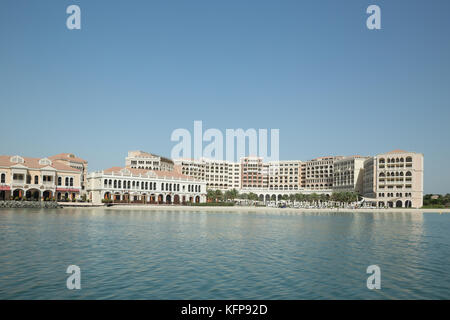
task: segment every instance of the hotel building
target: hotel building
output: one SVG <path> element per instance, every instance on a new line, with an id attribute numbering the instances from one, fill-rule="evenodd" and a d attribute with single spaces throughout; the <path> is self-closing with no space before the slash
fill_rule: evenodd
<path id="1" fill-rule="evenodd" d="M 101 204 L 103 199 L 108 199 L 118 203 L 180 204 L 190 202 L 200 203 L 201 202 L 206 202 L 206 183 L 198 181 L 181 174 L 176 171 L 165 171 L 157 170 L 137 169 L 125 167 L 115 167 L 101 171 L 88 174 L 88 189 L 89 199 L 95 204 Z"/>
<path id="2" fill-rule="evenodd" d="M 332 186 L 333 192 L 356 192 L 362 195 L 363 190 L 364 162 L 370 157 L 353 156 L 349 157 L 345 157 L 341 159 L 337 159 L 334 163 L 333 172 L 333 182 Z"/>
<path id="3" fill-rule="evenodd" d="M 423 154 L 399 150 L 395 150 L 390 152 L 378 155 L 365 161 L 364 163 L 363 186 L 363 195 L 366 201 L 380 207 L 407 207 L 420 208 L 423 204 Z"/>
<path id="4" fill-rule="evenodd" d="M 255 192 L 263 202 L 272 199 L 280 199 L 284 195 L 295 193 L 306 193 L 330 194 L 334 192 L 356 192 L 380 206 L 386 206 L 421 207 L 423 192 L 423 155 L 399 150 L 385 154 L 381 154 L 375 157 L 351 156 L 347 157 L 339 156 L 320 157 L 312 160 L 304 161 L 295 160 L 289 161 L 274 161 L 265 163 L 261 157 L 242 157 L 239 162 L 233 162 L 203 159 L 199 160 L 179 159 L 174 161 L 181 169 L 182 173 L 205 182 L 208 189 L 226 191 L 234 188 L 243 193 Z M 392 168 L 396 168 L 394 172 L 388 172 Z"/>
<path id="5" fill-rule="evenodd" d="M 157 170 L 162 171 L 174 171 L 174 162 L 170 159 L 156 155 L 141 151 L 129 151 L 125 162 L 126 166 L 135 169 Z"/>
<path id="6" fill-rule="evenodd" d="M 263 159 L 260 157 L 251 156 L 242 158 L 241 159 L 241 187 L 243 190 L 254 189 L 266 189 L 268 186 L 268 165 L 263 163 Z"/>
<path id="7" fill-rule="evenodd" d="M 306 165 L 302 168 L 305 170 L 304 178 L 305 176 L 305 182 L 304 187 L 310 190 L 326 192 L 331 192 L 333 185 L 333 174 L 334 162 L 345 157 L 339 156 L 330 156 L 328 157 L 320 157 L 312 160 L 306 161 Z"/>
<path id="8" fill-rule="evenodd" d="M 88 162 L 85 160 L 78 157 L 73 154 L 69 153 L 63 153 L 52 156 L 48 158 L 54 162 L 56 162 L 61 163 L 78 170 L 81 172 L 81 195 L 86 194 L 87 177 L 88 171 Z"/>
<path id="9" fill-rule="evenodd" d="M 50 200 L 54 199 L 58 200 L 67 199 L 80 199 L 82 175 L 81 170 L 72 167 L 58 161 L 54 161 L 49 158 L 34 158 L 17 156 L 0 156 L 0 200 L 20 199 L 35 200 Z"/>
<path id="10" fill-rule="evenodd" d="M 234 189 L 241 189 L 241 164 L 221 160 L 217 160 L 202 158 L 198 160 L 190 159 L 175 159 L 174 162 L 176 166 L 180 167 L 181 173 L 200 181 L 205 181 L 208 189 L 215 190 L 222 190 L 224 191 Z"/>
<path id="11" fill-rule="evenodd" d="M 100 204 L 105 199 L 120 203 L 168 203 L 205 202 L 207 189 L 226 191 L 235 189 L 242 193 L 256 193 L 261 201 L 280 200 L 284 196 L 297 193 L 312 194 L 330 194 L 334 192 L 356 192 L 363 196 L 365 202 L 380 207 L 409 207 L 420 208 L 423 203 L 423 154 L 397 150 L 372 157 L 352 156 L 348 157 L 338 156 L 322 157 L 306 161 L 293 160 L 264 162 L 262 157 L 249 156 L 241 158 L 239 162 L 223 161 L 203 158 L 198 160 L 188 159 L 172 160 L 141 151 L 129 151 L 125 161 L 125 167 L 116 167 L 87 174 L 87 161 L 68 153 L 64 153 L 41 159 L 16 156 L 0 156 L 0 200 L 18 199 L 39 200 L 48 200 L 79 199 L 86 190 L 90 200 L 95 204 Z"/>
<path id="12" fill-rule="evenodd" d="M 88 184 L 88 194 L 90 201 L 94 204 L 100 204 L 105 200 L 110 200 L 116 203 L 169 204 L 197 203 L 206 202 L 206 183 L 199 179 L 191 177 L 183 174 L 180 166 L 175 166 L 172 160 L 139 151 L 137 153 L 129 151 L 125 167 L 114 167 L 104 170 L 90 173 L 87 178 Z"/>
<path id="13" fill-rule="evenodd" d="M 293 160 L 291 161 L 273 161 L 268 163 L 269 167 L 268 176 L 269 186 L 269 190 L 298 191 L 302 189 L 302 178 L 301 174 L 302 162 L 297 160 Z"/>

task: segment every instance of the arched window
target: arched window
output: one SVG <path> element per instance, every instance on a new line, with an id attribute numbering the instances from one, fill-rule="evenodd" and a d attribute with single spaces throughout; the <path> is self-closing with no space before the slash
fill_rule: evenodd
<path id="1" fill-rule="evenodd" d="M 122 184 L 121 180 L 119 180 L 118 183 L 118 188 L 121 188 Z"/>
<path id="2" fill-rule="evenodd" d="M 70 186 L 73 186 L 73 178 L 70 178 Z"/>
<path id="3" fill-rule="evenodd" d="M 39 182 L 39 178 L 36 174 L 34 177 L 34 184 L 38 184 Z"/>
<path id="4" fill-rule="evenodd" d="M 104 187 L 107 187 L 108 183 L 108 181 L 106 178 L 104 181 Z M 59 179 L 61 178 L 58 178 L 58 182 L 59 184 Z"/>
<path id="5" fill-rule="evenodd" d="M 406 176 L 412 176 L 412 174 L 409 170 L 407 173 L 406 171 Z"/>
<path id="6" fill-rule="evenodd" d="M 114 188 L 117 188 L 117 180 L 114 180 Z"/>
<path id="7" fill-rule="evenodd" d="M 1 182 L 0 183 L 6 183 L 6 176 L 3 172 L 1 175 L 1 181 L 0 179 Z"/>
<path id="8" fill-rule="evenodd" d="M 69 179 L 67 176 L 65 179 L 65 186 L 69 186 Z"/>

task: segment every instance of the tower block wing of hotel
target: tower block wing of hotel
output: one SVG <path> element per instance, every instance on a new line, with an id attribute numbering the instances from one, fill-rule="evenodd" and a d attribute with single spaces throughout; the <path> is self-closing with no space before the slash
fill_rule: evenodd
<path id="1" fill-rule="evenodd" d="M 380 207 L 409 207 L 420 208 L 423 204 L 423 154 L 399 150 L 395 150 L 390 152 L 378 155 L 365 161 L 364 165 L 363 194 L 366 200 Z"/>
<path id="2" fill-rule="evenodd" d="M 162 171 L 169 171 L 169 172 L 174 170 L 174 163 L 171 159 L 156 155 L 141 151 L 129 151 L 125 161 L 125 165 L 130 168 L 137 169 L 155 170 Z"/>
<path id="3" fill-rule="evenodd" d="M 81 189 L 82 172 L 78 169 L 72 167 L 58 161 L 53 161 L 49 158 L 34 158 L 17 156 L 0 156 L 0 200 L 20 199 L 35 200 L 39 201 L 44 200 L 78 199 L 80 197 Z"/>
<path id="4" fill-rule="evenodd" d="M 413 207 L 418 208 L 422 207 L 423 187 L 423 155 L 418 153 L 396 150 L 384 154 L 380 154 L 374 157 L 364 156 L 325 156 L 306 161 L 294 160 L 264 162 L 261 157 L 242 157 L 239 162 L 234 162 L 206 159 L 174 159 L 175 164 L 180 167 L 182 173 L 205 183 L 208 189 L 226 191 L 234 188 L 243 193 L 255 192 L 261 201 L 279 200 L 284 196 L 295 193 L 302 193 L 309 194 L 313 193 L 330 195 L 334 192 L 355 192 L 363 196 L 367 202 L 383 207 Z"/>

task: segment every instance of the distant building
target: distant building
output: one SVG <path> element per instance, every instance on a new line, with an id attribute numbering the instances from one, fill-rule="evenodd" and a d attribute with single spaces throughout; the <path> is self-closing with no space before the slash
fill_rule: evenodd
<path id="1" fill-rule="evenodd" d="M 363 194 L 367 201 L 371 202 L 379 207 L 407 207 L 420 208 L 423 204 L 423 154 L 399 150 L 395 150 L 390 152 L 378 155 L 364 162 Z"/>
<path id="2" fill-rule="evenodd" d="M 268 189 L 278 191 L 295 191 L 297 192 L 302 189 L 302 178 L 301 174 L 302 166 L 302 161 L 296 160 L 282 160 L 280 161 L 272 161 L 268 163 Z"/>
<path id="3" fill-rule="evenodd" d="M 333 192 L 356 192 L 362 195 L 363 190 L 364 162 L 370 157 L 353 156 L 349 157 L 345 157 L 334 161 L 333 176 L 333 182 L 332 186 Z"/>
<path id="4" fill-rule="evenodd" d="M 58 161 L 53 161 L 48 158 L 34 158 L 17 156 L 0 156 L 0 200 L 9 200 L 18 198 L 32 200 L 45 200 L 80 199 L 81 189 L 82 174 L 81 170 L 74 168 Z"/>
<path id="5" fill-rule="evenodd" d="M 272 199 L 280 199 L 284 196 L 297 193 L 310 194 L 314 193 L 330 195 L 334 192 L 356 192 L 364 196 L 365 200 L 379 206 L 400 207 L 421 207 L 423 202 L 423 155 L 418 153 L 395 150 L 384 154 L 380 154 L 375 157 L 361 156 L 325 156 L 306 161 L 294 160 L 288 160 L 264 162 L 262 158 L 253 156 L 241 158 L 239 162 L 234 162 L 206 159 L 175 159 L 174 163 L 180 168 L 180 172 L 195 179 L 206 183 L 207 189 L 225 191 L 236 188 L 240 193 L 256 193 L 259 199 L 266 202 Z"/>
<path id="6" fill-rule="evenodd" d="M 181 174 L 177 170 L 171 171 L 140 169 L 125 167 L 113 167 L 105 170 L 91 173 L 88 176 L 88 192 L 90 201 L 95 204 L 101 204 L 103 199 L 108 199 L 117 203 L 168 204 L 180 204 L 190 202 L 200 203 L 206 202 L 206 183 L 194 179 Z"/>
<path id="7" fill-rule="evenodd" d="M 305 188 L 310 190 L 319 191 L 326 191 L 331 192 L 333 185 L 333 178 L 334 162 L 345 157 L 340 156 L 328 156 L 326 157 L 320 157 L 312 160 L 306 161 L 306 166 L 302 169 L 305 170 Z"/>
<path id="8" fill-rule="evenodd" d="M 265 166 L 263 162 L 263 158 L 254 156 L 250 156 L 241 158 L 241 187 L 243 190 L 248 189 L 266 189 L 268 186 L 268 166 Z"/>
<path id="9" fill-rule="evenodd" d="M 234 189 L 241 189 L 241 164 L 222 160 L 218 160 L 203 158 L 198 160 L 190 159 L 175 159 L 174 163 L 180 167 L 181 173 L 198 180 L 206 182 L 207 188 L 213 190 L 220 190 L 224 191 Z"/>
<path id="10" fill-rule="evenodd" d="M 126 166 L 135 169 L 157 170 L 162 171 L 174 171 L 174 162 L 170 159 L 160 156 L 145 152 L 141 151 L 129 151 L 125 163 Z"/>

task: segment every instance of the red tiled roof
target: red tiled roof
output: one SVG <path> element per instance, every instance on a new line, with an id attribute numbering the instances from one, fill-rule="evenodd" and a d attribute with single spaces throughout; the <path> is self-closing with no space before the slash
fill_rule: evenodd
<path id="1" fill-rule="evenodd" d="M 30 169 L 40 169 L 48 166 L 53 168 L 57 170 L 64 171 L 80 172 L 80 171 L 76 169 L 61 163 L 52 161 L 52 165 L 42 165 L 38 162 L 42 159 L 38 158 L 22 157 L 24 159 L 24 163 L 21 163 L 11 162 L 11 158 L 14 156 L 5 155 L 1 155 L 3 156 L 0 156 L 0 166 L 7 167 L 11 167 L 17 165 L 22 165 Z M 46 158 L 41 158 L 44 159 Z"/>
<path id="2" fill-rule="evenodd" d="M 87 164 L 88 162 L 85 160 L 81 158 L 77 157 L 73 154 L 69 153 L 62 153 L 49 157 L 49 159 L 54 160 L 64 160 L 81 163 Z"/>

